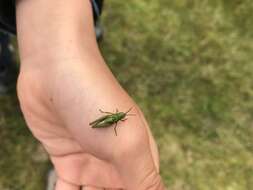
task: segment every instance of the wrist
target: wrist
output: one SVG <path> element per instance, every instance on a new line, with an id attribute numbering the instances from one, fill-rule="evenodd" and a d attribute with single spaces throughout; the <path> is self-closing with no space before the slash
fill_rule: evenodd
<path id="1" fill-rule="evenodd" d="M 35 63 L 40 62 L 37 60 L 43 60 L 43 65 L 61 59 L 80 56 L 80 51 L 94 48 L 96 44 L 95 34 L 93 26 L 93 22 L 90 1 L 77 0 L 74 4 L 71 0 L 64 1 L 64 4 L 62 1 L 40 0 L 32 1 L 34 0 L 29 0 L 25 1 L 17 1 L 17 32 L 20 57 L 22 63 L 34 62 Z"/>

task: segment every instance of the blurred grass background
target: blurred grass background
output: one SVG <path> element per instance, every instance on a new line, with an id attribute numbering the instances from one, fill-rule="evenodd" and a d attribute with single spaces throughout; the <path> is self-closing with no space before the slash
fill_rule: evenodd
<path id="1" fill-rule="evenodd" d="M 100 45 L 105 59 L 115 75 L 123 86 L 142 108 L 149 122 L 159 147 L 161 162 L 161 174 L 169 190 L 251 190 L 253 186 L 253 129 L 252 125 L 253 115 L 253 2 L 248 0 L 137 0 L 120 1 L 116 0 L 106 0 L 102 21 L 106 36 Z M 47 172 L 50 166 L 47 156 L 26 127 L 19 109 L 14 85 L 10 95 L 0 97 L 0 190 L 44 190 Z"/>

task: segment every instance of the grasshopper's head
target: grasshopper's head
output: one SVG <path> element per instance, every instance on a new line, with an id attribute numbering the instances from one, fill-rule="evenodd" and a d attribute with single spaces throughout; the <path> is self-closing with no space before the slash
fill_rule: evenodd
<path id="1" fill-rule="evenodd" d="M 133 114 L 129 114 L 129 112 L 130 112 L 132 108 L 131 107 L 128 111 L 124 112 L 118 112 L 117 114 L 117 118 L 120 120 L 124 119 L 126 116 L 131 115 L 135 115 Z"/>
<path id="2" fill-rule="evenodd" d="M 119 119 L 122 119 L 126 117 L 127 115 L 127 113 L 122 112 L 118 112 L 117 114 Z"/>
<path id="3" fill-rule="evenodd" d="M 129 114 L 130 110 L 131 112 L 132 106 L 128 111 L 124 112 L 120 112 L 120 116 L 122 119 L 126 117 L 127 116 L 132 116 L 136 114 Z"/>

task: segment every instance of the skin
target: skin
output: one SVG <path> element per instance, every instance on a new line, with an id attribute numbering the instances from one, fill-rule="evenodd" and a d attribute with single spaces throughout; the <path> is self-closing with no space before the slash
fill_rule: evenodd
<path id="1" fill-rule="evenodd" d="M 21 64 L 17 87 L 18 96 L 21 108 L 28 126 L 33 134 L 42 144 L 48 153 L 57 173 L 58 178 L 55 190 L 78 190 L 82 189 L 89 190 L 111 189 L 144 190 L 165 190 L 159 172 L 159 160 L 156 145 L 144 116 L 138 106 L 120 85 L 106 65 L 97 46 L 94 32 L 90 2 L 86 0 L 64 0 L 18 0 L 16 8 L 17 20 L 18 41 Z M 112 133 L 111 128 L 102 128 L 96 131 L 89 126 L 89 122 L 99 117 L 98 109 L 113 110 L 116 106 L 120 110 L 126 110 L 133 106 L 131 113 L 135 114 L 135 117 L 130 117 L 124 122 L 119 122 L 121 135 L 116 136 Z"/>

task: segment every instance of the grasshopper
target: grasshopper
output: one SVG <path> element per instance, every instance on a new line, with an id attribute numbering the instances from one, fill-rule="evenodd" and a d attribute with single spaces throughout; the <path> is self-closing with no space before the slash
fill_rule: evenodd
<path id="1" fill-rule="evenodd" d="M 93 128 L 104 128 L 109 127 L 114 124 L 115 124 L 114 129 L 115 134 L 117 137 L 117 129 L 116 131 L 117 124 L 119 121 L 123 121 L 127 120 L 126 116 L 134 115 L 136 114 L 128 114 L 131 110 L 132 109 L 131 107 L 128 111 L 124 112 L 119 112 L 117 108 L 116 111 L 116 113 L 101 111 L 103 110 L 99 109 L 100 112 L 105 114 L 107 115 L 102 116 L 94 121 L 88 124 Z"/>

